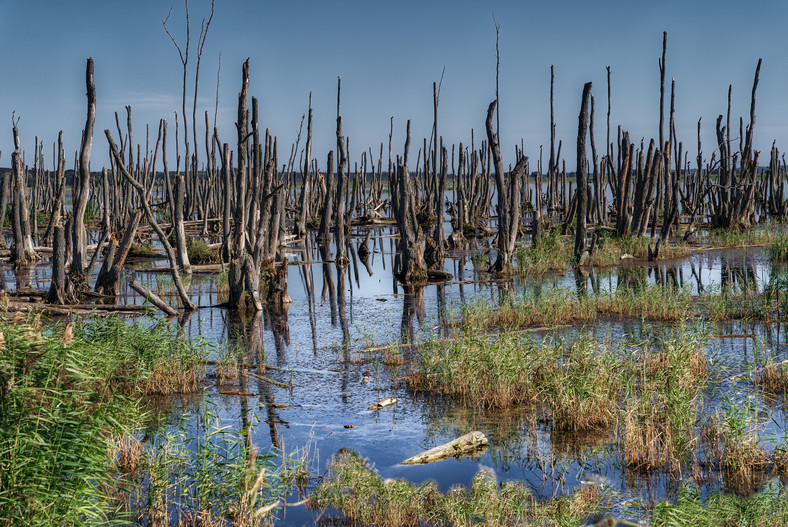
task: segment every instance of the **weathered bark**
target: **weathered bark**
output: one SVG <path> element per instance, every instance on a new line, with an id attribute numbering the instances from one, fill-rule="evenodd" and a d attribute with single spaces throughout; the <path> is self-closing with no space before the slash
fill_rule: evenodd
<path id="1" fill-rule="evenodd" d="M 26 173 L 22 165 L 20 142 L 15 118 L 12 114 L 12 126 L 15 150 L 12 154 L 12 169 L 13 173 L 12 186 L 12 228 L 14 243 L 11 253 L 11 261 L 18 267 L 26 267 L 40 258 L 34 250 L 29 221 L 30 216 L 28 207 Z"/>
<path id="2" fill-rule="evenodd" d="M 174 316 L 178 315 L 178 311 L 174 309 L 165 302 L 157 295 L 146 288 L 135 279 L 131 281 L 130 287 L 139 293 L 142 297 L 153 305 L 167 314 L 167 315 Z"/>
<path id="3" fill-rule="evenodd" d="M 74 201 L 71 239 L 72 237 L 72 259 L 69 271 L 69 279 L 78 291 L 87 287 L 87 277 L 85 273 L 85 267 L 87 263 L 87 234 L 85 226 L 85 213 L 90 195 L 90 157 L 96 111 L 96 97 L 94 79 L 94 64 L 92 58 L 88 58 L 86 70 L 87 108 L 86 124 L 82 134 L 78 169 L 75 173 L 73 195 Z"/>
<path id="4" fill-rule="evenodd" d="M 52 237 L 54 227 L 60 224 L 61 214 L 65 198 L 66 185 L 65 172 L 65 157 L 63 145 L 63 133 L 61 130 L 58 135 L 58 148 L 57 146 L 58 155 L 57 166 L 55 174 L 55 192 L 56 196 L 51 209 L 49 222 L 43 237 L 44 242 L 49 242 Z"/>
<path id="5" fill-rule="evenodd" d="M 576 192 L 577 198 L 576 235 L 575 239 L 574 256 L 576 261 L 581 263 L 583 254 L 586 250 L 586 245 L 587 183 L 586 138 L 588 120 L 588 107 L 590 94 L 592 83 L 589 82 L 584 85 L 581 102 L 581 106 L 578 123 L 577 150 L 577 188 Z"/>
<path id="6" fill-rule="evenodd" d="M 408 120 L 406 130 L 406 139 L 403 157 L 397 156 L 397 165 L 396 176 L 393 181 L 392 204 L 392 211 L 396 219 L 400 235 L 395 263 L 394 274 L 397 279 L 403 283 L 423 282 L 427 279 L 423 261 L 424 251 L 424 234 L 417 218 L 413 185 L 408 168 L 408 153 L 411 139 L 410 130 L 410 120 Z"/>
<path id="7" fill-rule="evenodd" d="M 298 219 L 295 225 L 295 235 L 300 238 L 305 237 L 307 232 L 307 223 L 309 220 L 309 212 L 308 203 L 310 191 L 310 168 L 312 140 L 312 130 L 313 112 L 311 106 L 311 92 L 308 113 L 307 137 L 302 176 L 302 185 L 300 199 L 300 209 Z"/>
<path id="8" fill-rule="evenodd" d="M 345 171 L 347 163 L 347 149 L 342 129 L 342 118 L 340 114 L 340 94 L 341 80 L 338 76 L 337 101 L 337 127 L 336 134 L 337 138 L 338 166 L 337 170 L 338 182 L 337 190 L 336 223 L 336 246 L 337 254 L 335 260 L 337 265 L 343 267 L 348 265 L 349 261 L 346 255 L 345 244 L 345 203 L 344 198 L 346 191 L 347 179 Z"/>
<path id="9" fill-rule="evenodd" d="M 489 442 L 485 435 L 481 432 L 475 431 L 464 435 L 452 441 L 435 447 L 410 458 L 400 463 L 404 465 L 421 464 L 426 464 L 435 462 L 452 457 L 468 456 L 479 455 L 488 446 Z"/>
<path id="10" fill-rule="evenodd" d="M 58 224 L 54 228 L 53 252 L 52 257 L 52 279 L 49 291 L 46 297 L 47 302 L 53 304 L 65 304 L 67 296 L 66 291 L 65 252 L 66 244 L 64 227 Z"/>
<path id="11" fill-rule="evenodd" d="M 238 112 L 236 125 L 238 134 L 237 149 L 238 154 L 235 193 L 235 202 L 234 221 L 235 231 L 230 253 L 229 286 L 229 305 L 231 309 L 241 310 L 245 307 L 243 267 L 246 261 L 245 255 L 246 227 L 246 190 L 247 170 L 246 165 L 248 133 L 248 117 L 247 108 L 249 77 L 249 58 L 244 63 L 242 69 L 242 86 L 238 98 Z"/>
<path id="12" fill-rule="evenodd" d="M 105 258 L 105 262 L 100 271 L 95 284 L 94 291 L 101 294 L 110 295 L 114 295 L 116 291 L 118 281 L 133 243 L 135 235 L 143 213 L 138 210 L 131 214 L 124 236 L 119 246 L 113 241 L 112 248 L 108 252 Z"/>
<path id="13" fill-rule="evenodd" d="M 129 172 L 126 167 L 109 130 L 105 129 L 105 134 L 109 143 L 111 152 L 117 166 L 123 176 L 126 180 L 137 192 L 138 198 L 145 212 L 147 221 L 156 233 L 165 249 L 170 263 L 170 269 L 172 278 L 179 296 L 186 310 L 194 310 L 196 307 L 187 294 L 180 277 L 177 267 L 177 263 L 174 251 L 168 240 L 166 235 L 157 222 L 150 206 L 146 190 Z"/>
<path id="14" fill-rule="evenodd" d="M 486 128 L 489 146 L 495 172 L 496 188 L 498 196 L 498 221 L 497 258 L 491 270 L 495 275 L 504 276 L 512 274 L 512 265 L 520 221 L 519 186 L 520 178 L 527 168 L 528 157 L 522 155 L 509 176 L 508 186 L 505 181 L 501 155 L 498 138 L 493 129 L 492 117 L 497 105 L 497 100 L 490 103 L 487 113 Z"/>
<path id="15" fill-rule="evenodd" d="M 332 204 L 334 197 L 334 150 L 328 152 L 327 161 L 327 170 L 325 180 L 325 189 L 323 205 L 321 216 L 321 220 L 318 238 L 319 243 L 324 244 L 328 243 L 330 235 Z"/>

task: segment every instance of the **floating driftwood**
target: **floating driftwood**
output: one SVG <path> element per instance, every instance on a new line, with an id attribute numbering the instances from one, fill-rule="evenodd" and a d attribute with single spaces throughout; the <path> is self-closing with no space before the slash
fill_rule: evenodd
<path id="1" fill-rule="evenodd" d="M 426 464 L 435 462 L 452 457 L 468 456 L 476 454 L 488 446 L 489 442 L 485 435 L 479 431 L 473 431 L 447 443 L 438 446 L 423 452 L 402 462 L 403 465 L 422 464 Z"/>
<path id="2" fill-rule="evenodd" d="M 380 409 L 397 404 L 398 400 L 395 398 L 386 398 L 368 407 L 368 410 L 376 410 Z"/>

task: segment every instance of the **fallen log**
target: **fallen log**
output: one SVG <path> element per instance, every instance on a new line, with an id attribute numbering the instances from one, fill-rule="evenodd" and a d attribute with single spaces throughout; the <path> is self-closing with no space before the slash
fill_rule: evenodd
<path id="1" fill-rule="evenodd" d="M 160 297 L 143 286 L 137 280 L 133 280 L 130 285 L 132 289 L 133 289 L 143 296 L 149 302 L 164 312 L 169 315 L 178 315 L 178 311 L 173 308 L 163 301 Z"/>
<path id="2" fill-rule="evenodd" d="M 485 435 L 479 431 L 475 431 L 464 435 L 452 441 L 425 451 L 402 462 L 403 465 L 426 464 L 436 462 L 450 457 L 471 456 L 479 453 L 488 446 L 489 442 Z"/>

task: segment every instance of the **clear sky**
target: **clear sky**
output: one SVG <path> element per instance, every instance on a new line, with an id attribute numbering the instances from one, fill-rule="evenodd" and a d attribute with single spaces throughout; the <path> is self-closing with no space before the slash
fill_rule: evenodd
<path id="1" fill-rule="evenodd" d="M 406 120 L 411 118 L 415 149 L 430 132 L 432 120 L 432 84 L 445 68 L 439 111 L 439 128 L 447 143 L 470 142 L 470 129 L 475 128 L 477 143 L 483 136 L 486 107 L 495 97 L 495 32 L 492 13 L 500 23 L 501 139 L 505 163 L 513 163 L 513 145 L 522 139 L 532 160 L 538 157 L 540 144 L 549 149 L 549 65 L 555 65 L 557 139 L 564 139 L 568 170 L 574 170 L 574 147 L 582 83 L 592 80 L 595 99 L 597 148 L 604 150 L 606 99 L 605 65 L 612 68 L 612 125 L 621 124 L 637 140 L 658 135 L 659 79 L 657 60 L 661 53 L 662 31 L 668 31 L 667 85 L 675 76 L 677 133 L 694 158 L 697 120 L 702 116 L 705 158 L 712 154 L 716 115 L 725 112 L 728 83 L 733 85 L 734 137 L 738 136 L 738 116 L 747 118 L 753 76 L 758 58 L 764 58 L 758 92 L 756 143 L 766 157 L 772 140 L 788 150 L 788 41 L 785 37 L 788 2 L 604 1 L 318 1 L 216 0 L 216 11 L 203 53 L 198 104 L 199 123 L 206 108 L 213 115 L 219 53 L 221 57 L 218 124 L 222 141 L 232 144 L 237 140 L 234 125 L 242 62 L 251 57 L 250 94 L 260 99 L 261 123 L 280 139 L 280 160 L 287 158 L 311 90 L 314 112 L 314 153 L 323 168 L 328 150 L 335 148 L 336 77 L 342 76 L 342 111 L 353 162 L 371 145 L 377 158 L 380 142 L 388 142 L 389 118 L 394 116 L 394 152 L 402 152 Z M 51 167 L 51 145 L 63 129 L 68 160 L 73 159 L 85 119 L 85 58 L 94 57 L 98 105 L 91 169 L 97 170 L 108 161 L 104 128 L 115 130 L 114 111 L 125 117 L 125 105 L 133 106 L 135 143 L 145 140 L 145 125 L 150 124 L 152 148 L 159 119 L 167 117 L 171 135 L 174 130 L 173 112 L 180 109 L 181 62 L 160 21 L 173 8 L 168 26 L 182 44 L 185 36 L 184 0 L 79 0 L 0 0 L 0 31 L 3 36 L 0 89 L 0 166 L 8 166 L 12 147 L 10 113 L 16 110 L 23 147 L 31 157 L 36 134 L 44 142 L 47 164 Z M 200 21 L 210 12 L 210 0 L 190 0 L 193 45 L 188 90 L 191 95 Z"/>

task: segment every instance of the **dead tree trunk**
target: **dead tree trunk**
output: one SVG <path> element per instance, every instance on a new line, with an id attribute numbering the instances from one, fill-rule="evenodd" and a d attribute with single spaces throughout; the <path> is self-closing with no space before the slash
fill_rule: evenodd
<path id="1" fill-rule="evenodd" d="M 235 202 L 234 221 L 235 231 L 230 253 L 229 286 L 229 305 L 231 309 L 241 310 L 245 308 L 243 269 L 245 264 L 246 218 L 246 167 L 248 132 L 248 115 L 247 108 L 249 77 L 249 58 L 244 63 L 242 69 L 242 86 L 238 98 L 238 112 L 236 125 L 238 135 L 237 150 L 238 154 L 235 193 Z"/>
<path id="2" fill-rule="evenodd" d="M 592 83 L 589 82 L 584 85 L 581 102 L 581 106 L 578 123 L 577 150 L 577 188 L 576 192 L 577 200 L 577 220 L 574 253 L 575 260 L 580 264 L 583 259 L 583 255 L 586 251 L 586 242 L 587 182 L 586 139 L 588 120 L 588 107 L 590 94 Z"/>
<path id="3" fill-rule="evenodd" d="M 96 97 L 94 79 L 94 64 L 92 58 L 88 58 L 86 70 L 87 108 L 86 124 L 83 131 L 79 159 L 79 166 L 74 178 L 72 236 L 72 260 L 69 272 L 69 278 L 76 292 L 87 288 L 87 277 L 85 273 L 85 267 L 87 263 L 87 234 L 85 226 L 85 213 L 90 195 L 90 157 L 96 111 Z"/>
<path id="4" fill-rule="evenodd" d="M 327 168 L 325 180 L 325 185 L 326 189 L 324 195 L 324 201 L 321 216 L 321 220 L 318 239 L 321 244 L 325 244 L 329 242 L 330 234 L 332 203 L 334 196 L 334 153 L 333 150 L 328 153 L 327 162 Z"/>
<path id="5" fill-rule="evenodd" d="M 12 121 L 14 144 L 15 148 L 12 157 L 13 182 L 12 191 L 12 222 L 14 245 L 11 252 L 11 261 L 18 267 L 25 267 L 38 260 L 39 256 L 34 250 L 29 220 L 29 211 L 27 197 L 27 189 L 26 172 L 22 165 L 20 141 L 15 118 L 12 113 Z"/>
<path id="6" fill-rule="evenodd" d="M 345 171 L 347 164 L 347 149 L 342 128 L 342 118 L 340 114 L 340 94 L 341 80 L 338 76 L 337 101 L 337 128 L 336 132 L 337 140 L 337 148 L 339 157 L 337 174 L 338 178 L 336 215 L 336 246 L 337 254 L 335 259 L 337 266 L 344 267 L 348 265 L 349 261 L 346 255 L 345 244 L 345 203 L 344 198 L 346 191 L 347 179 Z"/>
<path id="7" fill-rule="evenodd" d="M 426 273 L 423 262 L 425 238 L 424 233 L 418 221 L 415 203 L 415 194 L 408 168 L 408 153 L 411 139 L 410 130 L 410 120 L 407 121 L 406 139 L 403 157 L 397 156 L 397 169 L 392 192 L 392 210 L 396 219 L 400 235 L 394 270 L 395 277 L 403 284 L 426 281 Z"/>
<path id="8" fill-rule="evenodd" d="M 174 251 L 168 240 L 166 235 L 157 222 L 150 206 L 146 190 L 129 172 L 126 168 L 122 158 L 113 139 L 110 131 L 106 129 L 105 134 L 109 143 L 111 153 L 119 170 L 123 176 L 133 188 L 137 191 L 138 199 L 144 210 L 148 222 L 157 234 L 167 254 L 170 264 L 171 275 L 179 296 L 186 310 L 194 310 L 196 307 L 189 297 L 181 280 L 177 267 L 177 263 Z"/>
<path id="9" fill-rule="evenodd" d="M 46 298 L 46 302 L 54 304 L 66 304 L 66 298 L 65 247 L 66 249 L 65 232 L 63 226 L 58 224 L 54 228 L 53 252 L 52 259 L 53 266 L 52 273 L 52 279 L 49 291 Z"/>
<path id="10" fill-rule="evenodd" d="M 310 170 L 312 137 L 312 128 L 313 112 L 311 106 L 311 92 L 308 113 L 307 138 L 302 175 L 302 185 L 300 199 L 300 207 L 298 219 L 295 226 L 295 235 L 300 238 L 305 237 L 307 232 L 307 223 L 310 219 L 308 205 L 310 190 Z"/>
<path id="11" fill-rule="evenodd" d="M 94 290 L 98 293 L 108 295 L 114 295 L 116 291 L 118 281 L 128 255 L 133 243 L 137 228 L 142 216 L 142 212 L 138 210 L 131 214 L 125 233 L 120 245 L 113 239 L 103 265 L 97 278 Z"/>
<path id="12" fill-rule="evenodd" d="M 519 190 L 519 181 L 527 166 L 527 156 L 521 156 L 513 170 L 509 175 L 508 186 L 505 180 L 501 154 L 497 136 L 493 129 L 493 116 L 497 103 L 497 99 L 488 106 L 486 122 L 486 128 L 489 146 L 495 172 L 496 188 L 498 196 L 498 219 L 497 258 L 491 270 L 495 275 L 504 276 L 512 274 L 512 264 L 520 221 Z"/>

